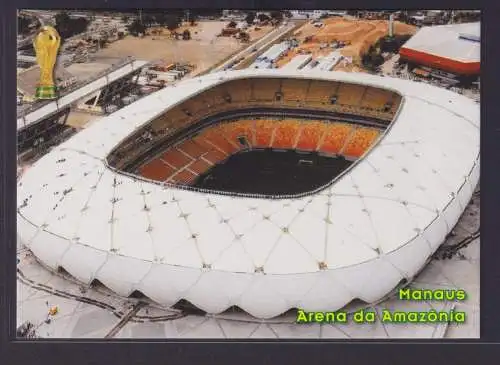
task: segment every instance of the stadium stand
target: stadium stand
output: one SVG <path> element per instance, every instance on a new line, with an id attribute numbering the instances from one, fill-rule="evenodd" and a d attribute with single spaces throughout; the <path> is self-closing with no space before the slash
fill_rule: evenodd
<path id="1" fill-rule="evenodd" d="M 160 159 L 153 159 L 153 160 L 144 165 L 140 169 L 140 174 L 145 177 L 152 180 L 162 181 L 166 181 L 176 170 L 172 167 L 171 167 L 166 164 Z"/>
<path id="2" fill-rule="evenodd" d="M 300 80 L 288 79 L 282 81 L 281 91 L 283 95 L 283 100 L 288 101 L 293 101 L 300 102 L 304 100 L 307 94 L 308 87 L 310 82 L 307 80 Z"/>
<path id="3" fill-rule="evenodd" d="M 252 91 L 252 87 L 253 81 L 248 79 L 242 80 L 237 80 L 232 83 L 225 88 L 229 91 L 232 101 L 237 103 L 240 102 L 247 102 L 251 99 Z"/>
<path id="4" fill-rule="evenodd" d="M 307 94 L 306 99 L 306 103 L 330 103 L 331 96 L 335 95 L 338 87 L 338 83 L 334 82 L 324 81 L 311 81 Z"/>
<path id="5" fill-rule="evenodd" d="M 192 159 L 196 159 L 200 157 L 205 153 L 207 152 L 205 149 L 191 140 L 185 140 L 176 146 L 176 148 L 185 154 L 189 155 Z"/>
<path id="6" fill-rule="evenodd" d="M 243 147 L 252 147 L 255 142 L 255 120 L 241 120 L 233 123 L 225 123 L 220 126 L 221 131 L 228 140 L 234 144 Z"/>
<path id="7" fill-rule="evenodd" d="M 261 119 L 256 121 L 256 130 L 255 143 L 255 147 L 260 148 L 267 148 L 271 146 L 272 139 L 274 130 L 276 126 L 275 125 L 273 120 L 265 119 Z"/>
<path id="8" fill-rule="evenodd" d="M 360 104 L 362 107 L 366 107 L 376 109 L 383 109 L 386 104 L 392 101 L 392 93 L 388 91 L 370 87 L 367 87 Z"/>
<path id="9" fill-rule="evenodd" d="M 303 123 L 300 135 L 297 142 L 296 147 L 298 150 L 307 151 L 316 151 L 320 142 L 322 139 L 323 135 L 327 129 L 325 123 L 318 121 L 312 121 L 307 123 Z"/>
<path id="10" fill-rule="evenodd" d="M 360 157 L 369 149 L 380 133 L 378 129 L 362 127 L 347 123 L 315 120 L 295 119 L 274 119 L 265 118 L 254 120 L 236 120 L 207 127 L 194 136 L 189 137 L 167 149 L 160 157 L 156 157 L 139 167 L 138 172 L 145 178 L 162 182 L 166 181 L 175 184 L 190 185 L 214 166 L 242 151 L 256 149 L 269 149 L 310 152 L 318 152 L 326 156 L 337 156 L 342 155 L 351 160 Z"/>
<path id="11" fill-rule="evenodd" d="M 323 140 L 318 150 L 324 153 L 329 154 L 339 154 L 346 142 L 348 137 L 353 129 L 352 125 L 341 123 L 330 123 L 327 127 Z"/>
<path id="12" fill-rule="evenodd" d="M 198 175 L 200 175 L 208 170 L 213 164 L 210 163 L 206 160 L 201 158 L 194 162 L 189 165 L 189 169 L 193 172 Z"/>
<path id="13" fill-rule="evenodd" d="M 213 127 L 205 130 L 200 137 L 204 139 L 207 142 L 218 150 L 222 152 L 227 155 L 237 152 L 239 148 L 228 141 L 221 132 L 221 129 L 217 127 Z"/>
<path id="14" fill-rule="evenodd" d="M 204 91 L 168 110 L 130 137 L 107 160 L 116 167 L 138 172 L 146 178 L 159 181 L 190 182 L 215 164 L 221 163 L 233 155 L 246 150 L 271 148 L 275 149 L 320 152 L 328 156 L 341 154 L 352 160 L 363 155 L 379 134 L 375 129 L 354 128 L 358 123 L 384 129 L 395 115 L 401 102 L 401 96 L 391 91 L 372 87 L 323 80 L 263 78 L 233 80 Z M 188 167 L 189 171 L 174 178 L 173 173 L 177 174 Z M 155 155 L 162 163 L 153 163 Z M 299 117 L 288 116 L 291 111 Z M 234 116 L 242 109 L 241 116 Z M 274 110 L 274 114 L 265 112 Z"/>
<path id="15" fill-rule="evenodd" d="M 161 158 L 165 163 L 172 167 L 176 170 L 180 169 L 193 160 L 185 154 L 178 150 L 179 149 L 174 148 L 169 150 L 162 155 Z"/>
<path id="16" fill-rule="evenodd" d="M 181 170 L 171 177 L 170 176 L 169 182 L 188 185 L 192 183 L 195 179 L 198 176 L 189 170 L 190 169 L 184 168 L 186 169 Z"/>
<path id="17" fill-rule="evenodd" d="M 297 139 L 300 129 L 301 125 L 300 121 L 296 120 L 284 120 L 280 121 L 277 121 L 272 142 L 270 147 L 277 149 L 291 149 L 295 147 Z"/>
<path id="18" fill-rule="evenodd" d="M 348 105 L 353 106 L 359 106 L 364 93 L 366 88 L 365 86 L 357 85 L 344 84 L 340 84 L 340 85 L 336 94 L 338 104 Z"/>
<path id="19" fill-rule="evenodd" d="M 250 100 L 263 101 L 274 101 L 276 94 L 280 91 L 281 79 L 271 79 L 266 80 L 266 82 L 253 82 L 252 92 Z"/>
<path id="20" fill-rule="evenodd" d="M 362 156 L 369 148 L 378 137 L 381 133 L 377 130 L 368 128 L 357 128 L 347 143 L 343 150 L 343 153 L 345 156 L 358 158 Z"/>

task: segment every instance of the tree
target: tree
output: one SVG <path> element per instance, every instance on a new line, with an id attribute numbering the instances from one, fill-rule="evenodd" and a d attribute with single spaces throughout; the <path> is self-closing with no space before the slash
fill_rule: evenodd
<path id="1" fill-rule="evenodd" d="M 237 25 L 238 24 L 234 21 L 231 21 L 227 26 L 227 28 L 235 28 Z"/>
<path id="2" fill-rule="evenodd" d="M 21 16 L 17 18 L 18 24 L 18 32 L 21 34 L 25 34 L 29 33 L 30 29 L 29 27 L 31 23 L 31 19 L 27 17 L 23 16 Z"/>
<path id="3" fill-rule="evenodd" d="M 142 24 L 137 19 L 127 26 L 128 30 L 132 35 L 136 36 L 140 33 L 144 34 L 146 29 L 146 27 Z"/>
<path id="4" fill-rule="evenodd" d="M 143 24 L 148 27 L 150 27 L 156 20 L 153 16 L 149 14 L 144 14 L 142 18 Z"/>
<path id="5" fill-rule="evenodd" d="M 63 11 L 58 13 L 54 16 L 56 25 L 65 25 L 69 23 L 71 19 L 68 14 L 67 12 Z"/>
<path id="6" fill-rule="evenodd" d="M 85 32 L 88 26 L 89 22 L 87 18 L 81 17 L 74 19 L 70 18 L 68 14 L 64 11 L 55 15 L 55 27 L 60 35 L 62 39 L 65 39 L 81 33 Z"/>
<path id="7" fill-rule="evenodd" d="M 270 21 L 269 20 L 271 19 L 268 15 L 261 13 L 257 16 L 257 17 L 260 22 Z"/>
<path id="8" fill-rule="evenodd" d="M 365 67 L 366 68 L 372 71 L 376 71 L 379 66 L 383 64 L 384 60 L 380 53 L 380 48 L 379 50 L 378 45 L 382 43 L 380 40 L 376 45 L 371 45 L 367 53 L 362 56 L 362 62 Z"/>
<path id="9" fill-rule="evenodd" d="M 182 34 L 183 40 L 189 40 L 191 39 L 191 35 L 190 31 L 186 29 Z"/>
<path id="10" fill-rule="evenodd" d="M 243 31 L 239 33 L 240 38 L 242 42 L 246 42 L 245 43 L 250 41 L 250 37 L 248 33 Z"/>
<path id="11" fill-rule="evenodd" d="M 166 23 L 166 17 L 164 13 L 153 13 L 155 14 L 151 14 L 151 16 L 153 20 L 153 22 L 159 24 L 157 25 L 164 26 Z"/>
<path id="12" fill-rule="evenodd" d="M 294 17 L 293 16 L 292 12 L 290 10 L 287 10 L 283 11 L 285 17 L 290 18 Z"/>
<path id="13" fill-rule="evenodd" d="M 280 22 L 283 20 L 283 13 L 280 11 L 272 11 L 270 14 L 271 19 L 274 19 Z"/>
<path id="14" fill-rule="evenodd" d="M 256 17 L 256 13 L 254 12 L 249 12 L 246 17 L 245 20 L 249 25 L 251 25 L 253 24 Z"/>
<path id="15" fill-rule="evenodd" d="M 123 15 L 121 19 L 123 23 L 128 23 L 129 21 L 129 16 L 125 15 Z"/>
<path id="16" fill-rule="evenodd" d="M 180 22 L 178 18 L 174 16 L 168 16 L 165 24 L 168 30 L 172 31 L 178 28 L 180 24 Z"/>

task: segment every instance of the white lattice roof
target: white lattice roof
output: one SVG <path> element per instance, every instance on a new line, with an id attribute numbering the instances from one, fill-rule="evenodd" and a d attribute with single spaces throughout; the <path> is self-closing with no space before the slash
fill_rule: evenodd
<path id="1" fill-rule="evenodd" d="M 150 95 L 99 121 L 56 148 L 25 173 L 18 185 L 18 235 L 40 260 L 52 268 L 63 267 L 78 279 L 88 283 L 96 279 L 121 295 L 128 295 L 136 289 L 162 304 L 170 305 L 183 298 L 211 313 L 218 313 L 235 304 L 257 317 L 269 318 L 296 306 L 309 310 L 337 310 L 356 297 L 371 303 L 383 296 L 403 279 L 415 275 L 454 225 L 468 202 L 479 177 L 479 106 L 463 96 L 424 84 L 363 74 L 332 72 L 301 72 L 270 70 L 244 70 L 209 75 L 185 81 Z M 116 145 L 135 130 L 176 103 L 225 79 L 256 76 L 321 78 L 384 87 L 403 94 L 403 103 L 395 122 L 372 150 L 334 184 L 311 196 L 296 199 L 272 200 L 233 197 L 167 188 L 112 171 L 105 165 L 105 158 Z"/>

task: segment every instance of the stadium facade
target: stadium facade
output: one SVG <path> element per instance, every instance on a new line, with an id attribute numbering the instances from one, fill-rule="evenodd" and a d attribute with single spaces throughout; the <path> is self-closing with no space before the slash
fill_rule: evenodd
<path id="1" fill-rule="evenodd" d="M 28 170 L 18 183 L 18 238 L 45 265 L 54 270 L 63 269 L 79 281 L 88 284 L 99 282 L 124 297 L 138 291 L 162 305 L 171 306 L 184 299 L 208 313 L 220 313 L 235 305 L 258 318 L 271 318 L 294 308 L 323 311 L 337 310 L 356 299 L 371 303 L 378 301 L 399 285 L 410 281 L 420 271 L 454 226 L 468 203 L 479 180 L 479 106 L 464 96 L 425 84 L 356 73 L 265 70 L 243 70 L 212 74 L 188 80 L 150 95 L 104 118 L 57 147 Z M 369 148 L 341 174 L 322 186 L 300 194 L 267 196 L 198 189 L 185 183 L 163 183 L 117 167 L 110 157 L 125 146 L 134 146 L 130 137 L 150 132 L 149 126 L 172 109 L 225 83 L 259 79 L 275 80 L 329 81 L 337 87 L 325 90 L 327 102 L 316 102 L 337 111 L 332 96 L 344 85 L 363 94 L 347 100 L 361 100 L 369 88 L 389 91 L 400 96 L 393 118 Z M 369 109 L 353 102 L 336 114 L 338 119 L 347 114 L 367 115 Z M 265 101 L 275 109 L 281 109 L 285 101 L 280 98 Z M 127 149 L 127 159 L 135 153 L 135 149 Z"/>

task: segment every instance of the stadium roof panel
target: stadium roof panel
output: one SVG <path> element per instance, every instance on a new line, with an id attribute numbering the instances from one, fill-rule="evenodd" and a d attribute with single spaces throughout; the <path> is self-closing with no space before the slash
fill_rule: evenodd
<path id="1" fill-rule="evenodd" d="M 87 282 L 97 279 L 123 296 L 138 290 L 167 306 L 183 298 L 211 313 L 219 313 L 234 304 L 258 317 L 269 318 L 296 306 L 306 309 L 338 309 L 356 297 L 371 303 L 383 296 L 401 280 L 412 277 L 441 243 L 462 212 L 479 178 L 479 109 L 477 104 L 463 96 L 425 84 L 361 74 L 333 72 L 300 72 L 273 70 L 243 70 L 209 75 L 185 81 L 150 95 L 99 121 L 56 148 L 27 171 L 18 184 L 18 236 L 42 262 L 53 268 L 62 266 L 79 280 Z M 225 80 L 246 77 L 289 77 L 328 79 L 386 88 L 402 93 L 403 102 L 396 120 L 376 146 L 335 183 L 309 196 L 294 199 L 274 200 L 233 197 L 165 187 L 111 170 L 104 159 L 119 142 L 170 107 Z M 296 293 L 310 293 L 299 298 L 284 290 L 291 285 Z"/>

